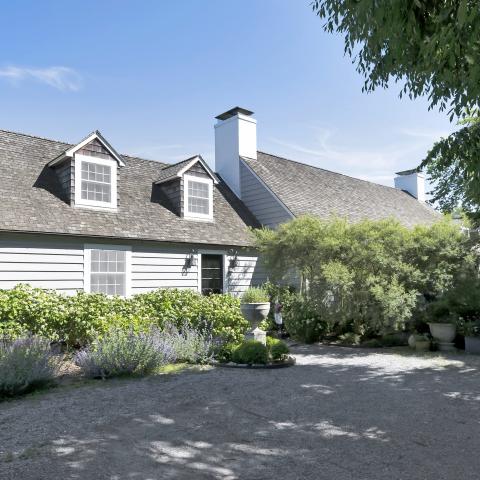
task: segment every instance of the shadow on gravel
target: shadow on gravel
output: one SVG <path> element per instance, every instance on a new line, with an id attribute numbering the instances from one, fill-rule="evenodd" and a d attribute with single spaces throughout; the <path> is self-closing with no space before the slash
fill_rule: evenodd
<path id="1" fill-rule="evenodd" d="M 10 458 L 11 475 L 0 478 L 131 479 L 331 479 L 340 480 L 385 479 L 439 479 L 474 478 L 478 475 L 480 440 L 478 434 L 480 415 L 479 368 L 478 359 L 457 356 L 448 358 L 436 355 L 417 356 L 401 353 L 316 346 L 296 347 L 297 366 L 280 370 L 238 370 L 216 369 L 201 375 L 181 375 L 165 384 L 161 378 L 119 383 L 114 388 L 101 389 L 101 396 L 85 388 L 81 402 L 67 399 L 68 417 L 72 422 L 63 434 L 48 434 L 48 445 L 41 455 L 27 459 Z M 39 411 L 36 422 L 47 430 L 50 419 Z M 95 408 L 102 412 L 95 417 Z"/>

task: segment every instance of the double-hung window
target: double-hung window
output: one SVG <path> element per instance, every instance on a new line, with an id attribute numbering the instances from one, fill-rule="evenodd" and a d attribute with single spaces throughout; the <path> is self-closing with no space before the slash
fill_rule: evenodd
<path id="1" fill-rule="evenodd" d="M 75 204 L 79 206 L 84 206 L 104 208 L 116 208 L 117 198 L 116 179 L 117 165 L 116 161 L 81 155 L 76 155 L 75 162 Z"/>
<path id="2" fill-rule="evenodd" d="M 130 270 L 130 248 L 121 246 L 85 246 L 85 290 L 89 292 L 102 293 L 109 295 L 129 296 Z"/>
<path id="3" fill-rule="evenodd" d="M 184 211 L 185 217 L 203 219 L 213 219 L 213 184 L 212 180 L 188 175 L 184 175 Z"/>
<path id="4" fill-rule="evenodd" d="M 111 166 L 107 165 L 101 165 L 96 163 L 85 161 L 81 161 L 81 199 L 109 203 L 111 202 Z"/>

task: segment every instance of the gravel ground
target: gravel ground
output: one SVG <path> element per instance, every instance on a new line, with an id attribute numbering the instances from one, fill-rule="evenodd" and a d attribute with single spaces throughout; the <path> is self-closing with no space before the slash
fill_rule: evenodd
<path id="1" fill-rule="evenodd" d="M 259 479 L 326 479 L 343 480 L 402 479 L 480 479 L 480 358 L 464 355 L 443 357 L 435 354 L 417 355 L 388 351 L 319 346 L 296 347 L 297 366 L 276 370 L 213 369 L 200 373 L 190 372 L 142 379 L 99 381 L 76 387 L 70 386 L 0 404 L 0 479 L 107 479 L 111 480 L 138 479 Z"/>

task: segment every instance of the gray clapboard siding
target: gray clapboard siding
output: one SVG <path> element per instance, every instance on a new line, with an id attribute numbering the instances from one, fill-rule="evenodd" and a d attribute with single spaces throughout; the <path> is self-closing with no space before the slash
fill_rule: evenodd
<path id="1" fill-rule="evenodd" d="M 243 162 L 240 162 L 240 174 L 241 194 L 242 200 L 249 209 L 263 226 L 274 228 L 280 224 L 288 221 L 294 217 L 279 203 L 279 202 L 265 186 L 249 169 Z"/>
<path id="2" fill-rule="evenodd" d="M 131 261 L 132 269 L 131 294 L 141 293 L 160 288 L 177 288 L 197 290 L 198 286 L 198 267 L 194 266 L 188 269 L 185 268 L 185 261 L 191 250 L 187 248 L 183 249 L 178 249 L 166 247 L 156 249 L 139 246 L 133 248 Z"/>
<path id="3" fill-rule="evenodd" d="M 76 291 L 83 289 L 83 244 L 66 241 L 56 242 L 40 236 L 25 236 L 0 234 L 0 289 L 7 289 L 12 288 L 19 283 L 27 283 L 34 287 L 57 290 L 64 293 L 72 294 Z"/>
<path id="4" fill-rule="evenodd" d="M 103 241 L 96 239 L 78 239 L 71 237 L 52 237 L 45 235 L 15 234 L 0 234 L 0 289 L 9 289 L 20 283 L 27 283 L 35 287 L 58 290 L 63 293 L 72 294 L 84 288 L 84 244 L 104 244 L 106 248 L 117 243 L 113 240 Z M 138 294 L 161 288 L 173 288 L 198 290 L 199 280 L 199 270 L 197 265 L 187 269 L 185 263 L 194 246 L 155 245 L 135 241 L 132 246 L 131 263 L 131 294 Z M 234 295 L 240 295 L 252 284 L 261 284 L 267 279 L 263 266 L 253 252 L 238 256 L 238 266 L 226 274 L 227 280 L 225 288 Z M 224 265 L 228 269 L 230 256 Z M 125 245 L 125 241 L 118 244 Z"/>
<path id="5" fill-rule="evenodd" d="M 255 256 L 238 256 L 238 260 L 237 267 L 229 272 L 227 276 L 228 289 L 229 293 L 239 296 L 252 285 L 259 285 L 263 283 L 267 280 L 267 275 L 261 260 Z M 233 257 L 228 257 L 227 260 L 228 261 Z"/>

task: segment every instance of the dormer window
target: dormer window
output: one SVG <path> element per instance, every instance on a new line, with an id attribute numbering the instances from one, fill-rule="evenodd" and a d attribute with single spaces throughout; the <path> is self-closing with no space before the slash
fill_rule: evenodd
<path id="1" fill-rule="evenodd" d="M 49 162 L 49 166 L 57 170 L 58 178 L 62 186 L 64 197 L 71 206 L 104 210 L 117 210 L 117 169 L 125 166 L 124 161 L 99 132 L 95 131 L 79 143 L 66 150 Z"/>
<path id="2" fill-rule="evenodd" d="M 210 220 L 213 219 L 213 181 L 209 178 L 204 178 L 188 175 L 184 175 L 184 193 L 185 217 L 189 218 Z"/>
<path id="3" fill-rule="evenodd" d="M 117 164 L 116 160 L 104 159 L 77 154 L 75 154 L 75 206 L 81 206 L 112 209 L 117 207 L 116 203 L 117 195 L 116 190 Z"/>
<path id="4" fill-rule="evenodd" d="M 209 221 L 213 220 L 213 197 L 214 185 L 218 183 L 218 179 L 211 169 L 202 158 L 198 155 L 175 164 L 167 166 L 163 168 L 158 179 L 155 184 L 160 186 L 162 193 L 166 198 L 172 212 L 186 219 L 193 220 Z"/>

